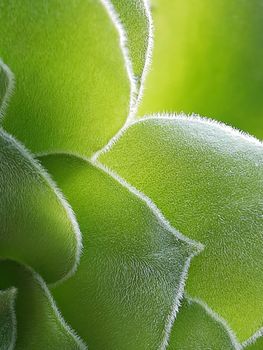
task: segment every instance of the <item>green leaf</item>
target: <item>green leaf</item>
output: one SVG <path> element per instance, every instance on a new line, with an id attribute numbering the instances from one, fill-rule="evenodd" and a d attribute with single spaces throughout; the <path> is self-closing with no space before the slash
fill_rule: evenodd
<path id="1" fill-rule="evenodd" d="M 238 343 L 233 334 L 228 328 L 226 324 L 205 305 L 197 300 L 185 298 L 180 308 L 172 330 L 167 350 L 240 350 L 241 348 L 240 344 Z"/>
<path id="2" fill-rule="evenodd" d="M 15 312 L 17 321 L 17 337 L 15 350 L 41 350 L 52 349 L 75 350 L 86 349 L 83 343 L 74 333 L 65 322 L 60 314 L 48 289 L 41 277 L 34 272 L 14 262 L 8 261 L 0 261 L 0 289 L 12 286 L 16 287 L 17 291 Z"/>
<path id="3" fill-rule="evenodd" d="M 223 121 L 248 132 L 262 139 L 263 135 L 263 47 L 262 43 L 263 21 L 263 9 L 261 0 L 248 1 L 238 0 L 172 0 L 152 0 L 152 12 L 155 25 L 155 36 L 152 66 L 145 88 L 145 94 L 139 116 L 160 111 L 170 111 L 190 113 L 196 113 Z"/>
<path id="4" fill-rule="evenodd" d="M 67 203 L 44 170 L 20 144 L 4 131 L 0 130 L 0 206 L 1 220 L 0 243 L 0 258 L 9 258 L 30 266 L 38 272 L 50 283 L 64 278 L 74 271 L 79 258 L 81 245 L 79 229 L 72 211 Z"/>
<path id="5" fill-rule="evenodd" d="M 8 67 L 0 60 L 0 121 L 1 121 L 11 94 L 14 87 L 14 78 L 12 73 Z"/>
<path id="6" fill-rule="evenodd" d="M 0 350 L 13 350 L 15 345 L 16 337 L 16 320 L 14 308 L 15 302 L 16 292 L 17 291 L 13 288 L 4 291 L 0 291 Z"/>
<path id="7" fill-rule="evenodd" d="M 263 225 L 263 144 L 255 139 L 223 125 L 205 119 L 180 116 L 163 117 L 149 118 L 135 123 L 124 130 L 121 137 L 110 145 L 113 147 L 99 158 L 102 163 L 145 194 L 149 196 L 175 228 L 188 237 L 205 245 L 204 251 L 192 262 L 186 287 L 190 295 L 201 299 L 218 314 L 225 319 L 241 341 L 249 337 L 263 325 L 263 264 L 262 257 L 263 243 L 262 239 Z"/>
<path id="8" fill-rule="evenodd" d="M 259 334 L 257 338 L 256 336 L 254 340 L 252 337 L 251 341 L 248 342 L 244 344 L 244 350 L 262 350 L 263 348 L 263 342 L 262 331 L 261 334 Z"/>
<path id="9" fill-rule="evenodd" d="M 123 34 L 126 44 L 133 74 L 139 89 L 147 70 L 151 54 L 152 46 L 152 21 L 148 3 L 148 0 L 132 0 L 128 1 L 118 0 L 104 0 L 104 1 L 114 14 L 116 10 L 116 16 L 119 21 L 119 25 L 123 27 Z"/>
<path id="10" fill-rule="evenodd" d="M 27 0 L 17 3 L 7 0 L 3 0 L 0 5 L 0 54 L 16 76 L 16 88 L 3 123 L 6 130 L 13 134 L 35 153 L 43 152 L 64 151 L 88 155 L 101 148 L 119 129 L 125 121 L 128 114 L 130 101 L 130 83 L 120 45 L 119 33 L 109 14 L 100 1 L 88 0 Z"/>
<path id="11" fill-rule="evenodd" d="M 90 349 L 103 350 L 134 350 L 157 349 L 167 338 L 172 320 L 176 311 L 176 306 L 182 292 L 182 286 L 191 257 L 200 250 L 192 241 L 187 240 L 169 227 L 150 209 L 148 204 L 126 188 L 124 183 L 120 183 L 105 172 L 93 166 L 84 160 L 64 155 L 54 155 L 40 158 L 43 163 L 54 177 L 73 207 L 82 231 L 84 250 L 78 270 L 73 277 L 53 290 L 54 295 L 65 317 L 79 334 L 88 344 Z"/>

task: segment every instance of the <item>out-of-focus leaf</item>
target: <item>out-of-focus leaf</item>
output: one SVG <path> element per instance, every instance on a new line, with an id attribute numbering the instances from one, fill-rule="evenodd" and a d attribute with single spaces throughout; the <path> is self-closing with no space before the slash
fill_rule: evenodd
<path id="1" fill-rule="evenodd" d="M 263 244 L 262 236 L 263 232 L 263 146 L 261 142 L 223 125 L 199 118 L 189 118 L 184 116 L 170 117 L 149 118 L 136 123 L 126 129 L 120 139 L 114 143 L 110 151 L 99 158 L 101 162 L 152 199 L 171 223 L 183 234 L 204 244 L 206 249 L 192 261 L 186 287 L 190 296 L 200 298 L 227 321 L 242 342 L 249 337 L 263 325 L 263 262 L 262 258 Z"/>
<path id="2" fill-rule="evenodd" d="M 0 60 L 0 122 L 7 105 L 8 100 L 9 102 L 9 98 L 13 89 L 14 81 L 13 75 L 9 68 Z"/>
<path id="3" fill-rule="evenodd" d="M 0 350 L 13 350 L 15 345 L 16 337 L 16 320 L 14 308 L 15 302 L 16 291 L 13 287 L 9 289 L 4 291 L 0 291 Z"/>
<path id="4" fill-rule="evenodd" d="M 248 1 L 240 0 L 152 0 L 152 10 L 155 27 L 155 39 L 152 68 L 146 83 L 145 96 L 140 113 L 140 115 L 162 111 L 171 111 L 191 113 L 197 113 L 223 121 L 263 139 L 263 44 L 262 40 L 263 24 L 263 8 L 261 0 Z"/>
<path id="5" fill-rule="evenodd" d="M 16 78 L 16 88 L 3 122 L 5 129 L 18 138 L 33 152 L 61 151 L 76 152 L 87 155 L 92 153 L 103 146 L 118 130 L 124 122 L 128 114 L 130 99 L 130 84 L 127 73 L 119 42 L 119 34 L 107 11 L 100 1 L 88 0 L 33 0 L 15 1 L 5 0 L 0 2 L 0 55 L 13 72 Z"/>
<path id="6" fill-rule="evenodd" d="M 223 322 L 206 307 L 205 307 L 197 301 L 189 299 L 185 299 L 180 308 L 172 329 L 167 350 L 240 350 L 241 346 L 237 341 L 232 333 Z"/>
<path id="7" fill-rule="evenodd" d="M 15 308 L 17 323 L 17 336 L 15 350 L 48 350 L 50 349 L 77 350 L 86 348 L 82 342 L 65 323 L 62 317 L 59 313 L 48 289 L 43 280 L 37 274 L 14 262 L 8 261 L 0 261 L 0 289 L 6 288 L 12 286 L 17 288 L 16 304 Z"/>
<path id="8" fill-rule="evenodd" d="M 188 268 L 190 258 L 198 251 L 197 247 L 172 231 L 149 209 L 148 205 L 106 173 L 94 167 L 84 160 L 64 155 L 52 155 L 40 159 L 54 177 L 73 207 L 82 230 L 84 249 L 80 264 L 74 276 L 53 290 L 57 302 L 65 317 L 79 334 L 88 344 L 90 350 L 143 350 L 148 349 L 156 350 L 166 338 L 175 305 L 181 293 L 181 283 Z"/>
<path id="9" fill-rule="evenodd" d="M 112 3 L 117 13 L 125 31 L 124 35 L 126 35 L 126 43 L 131 60 L 133 72 L 138 85 L 140 85 L 142 76 L 146 66 L 147 69 L 148 60 L 151 53 L 151 37 L 152 33 L 150 11 L 148 7 L 148 0 L 132 0 L 128 1 L 118 0 L 110 0 L 112 1 L 105 0 L 108 4 Z"/>
<path id="10" fill-rule="evenodd" d="M 40 165 L 34 160 L 22 146 L 9 135 L 0 130 L 0 213 L 1 220 L 0 237 L 0 258 L 8 258 L 16 260 L 32 267 L 44 277 L 50 283 L 62 279 L 70 272 L 75 269 L 80 251 L 80 241 L 79 230 L 71 209 L 56 188 L 51 180 Z"/>

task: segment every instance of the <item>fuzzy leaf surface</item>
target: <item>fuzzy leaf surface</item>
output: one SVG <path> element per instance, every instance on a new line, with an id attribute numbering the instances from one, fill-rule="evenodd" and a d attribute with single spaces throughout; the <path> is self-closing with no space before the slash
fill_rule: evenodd
<path id="1" fill-rule="evenodd" d="M 0 62 L 0 121 L 7 106 L 7 102 L 8 102 L 10 95 L 13 89 L 13 76 L 11 72 L 5 64 L 1 61 Z"/>
<path id="2" fill-rule="evenodd" d="M 73 207 L 82 231 L 84 249 L 79 267 L 74 276 L 53 290 L 54 296 L 65 317 L 87 343 L 90 350 L 134 350 L 157 349 L 164 340 L 174 303 L 181 294 L 181 282 L 188 267 L 189 259 L 198 251 L 195 245 L 177 237 L 175 233 L 167 229 L 144 202 L 103 171 L 94 167 L 85 160 L 63 155 L 54 155 L 40 158 L 43 163 L 54 177 Z"/>
<path id="3" fill-rule="evenodd" d="M 16 320 L 14 306 L 15 304 L 16 290 L 11 288 L 7 290 L 0 291 L 0 350 L 13 350 L 14 348 L 16 337 Z"/>
<path id="4" fill-rule="evenodd" d="M 129 53 L 131 60 L 134 76 L 139 84 L 142 77 L 148 50 L 151 27 L 147 2 L 146 0 L 132 0 L 128 1 L 118 0 L 111 0 L 111 2 L 119 16 L 120 21 L 122 24 L 125 31 L 127 43 L 126 43 Z"/>
<path id="5" fill-rule="evenodd" d="M 13 72 L 16 78 L 16 87 L 5 117 L 3 123 L 5 129 L 18 138 L 34 153 L 59 151 L 65 151 L 88 155 L 100 148 L 117 132 L 124 122 L 128 114 L 130 99 L 130 84 L 119 42 L 119 34 L 106 9 L 100 1 L 88 0 L 27 0 L 20 2 L 5 0 L 0 3 L 0 55 Z"/>
<path id="6" fill-rule="evenodd" d="M 8 261 L 0 261 L 0 290 L 11 286 L 15 286 L 17 290 L 15 309 L 17 324 L 17 336 L 15 350 L 45 350 L 49 349 L 78 350 L 87 349 L 82 342 L 65 323 L 62 317 L 59 313 L 55 305 L 49 290 L 40 276 L 28 269 L 14 262 Z"/>
<path id="7" fill-rule="evenodd" d="M 190 296 L 203 300 L 208 306 L 225 319 L 241 341 L 247 339 L 263 325 L 263 266 L 262 257 L 263 243 L 262 239 L 263 227 L 263 146 L 261 142 L 223 125 L 199 118 L 189 118 L 184 116 L 164 117 L 154 117 L 132 124 L 114 144 L 108 153 L 102 154 L 100 161 L 138 189 L 150 197 L 174 227 L 185 235 L 206 245 L 204 251 L 192 261 L 186 287 Z"/>
<path id="8" fill-rule="evenodd" d="M 260 337 L 253 343 L 243 348 L 246 350 L 262 350 L 263 348 L 263 338 L 262 336 Z"/>
<path id="9" fill-rule="evenodd" d="M 49 283 L 58 281 L 66 276 L 69 272 L 75 268 L 80 252 L 80 243 L 79 230 L 69 206 L 56 189 L 53 183 L 44 170 L 21 145 L 5 132 L 0 130 L 0 215 L 1 219 L 0 242 L 0 258 L 9 258 L 30 266 L 42 275 Z"/>
<path id="10" fill-rule="evenodd" d="M 220 120 L 263 139 L 263 50 L 262 40 L 263 24 L 263 9 L 261 0 L 248 1 L 238 0 L 172 0 L 152 0 L 152 12 L 155 25 L 155 39 L 151 71 L 146 82 L 144 98 L 139 115 L 143 115 L 163 111 L 194 113 Z"/>
<path id="11" fill-rule="evenodd" d="M 167 350 L 240 350 L 241 348 L 227 329 L 221 322 L 213 317 L 212 314 L 196 301 L 185 298 L 180 308 L 172 329 Z"/>

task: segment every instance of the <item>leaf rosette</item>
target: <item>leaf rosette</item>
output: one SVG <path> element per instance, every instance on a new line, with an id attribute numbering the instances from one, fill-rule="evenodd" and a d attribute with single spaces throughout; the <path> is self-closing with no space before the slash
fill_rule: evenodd
<path id="1" fill-rule="evenodd" d="M 138 106 L 142 98 L 145 78 L 150 64 L 153 41 L 153 27 L 149 5 L 146 0 L 123 1 L 119 0 L 33 1 L 27 0 L 19 3 L 4 0 L 0 5 L 0 53 L 2 58 L 0 76 L 0 111 L 2 128 L 0 132 L 0 216 L 1 220 L 0 249 L 0 349 L 115 349 L 131 350 L 160 349 L 176 350 L 260 348 L 263 322 L 262 281 L 263 146 L 261 142 L 230 127 L 195 116 L 157 114 L 136 119 Z"/>

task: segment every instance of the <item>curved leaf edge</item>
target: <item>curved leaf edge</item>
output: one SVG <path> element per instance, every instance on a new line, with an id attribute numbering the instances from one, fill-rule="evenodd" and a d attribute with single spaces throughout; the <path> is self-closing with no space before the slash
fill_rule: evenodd
<path id="1" fill-rule="evenodd" d="M 76 243 L 75 262 L 71 269 L 61 278 L 58 281 L 48 284 L 53 287 L 62 283 L 73 275 L 77 269 L 79 264 L 83 246 L 82 245 L 82 235 L 74 212 L 70 205 L 65 198 L 63 194 L 59 189 L 54 181 L 35 156 L 28 151 L 21 142 L 1 128 L 0 129 L 0 134 L 1 134 L 15 144 L 17 148 L 21 153 L 36 169 L 47 185 L 55 195 L 58 199 L 65 211 L 67 217 L 72 226 L 72 230 L 75 235 Z M 30 269 L 30 266 L 26 266 L 26 267 Z"/>
<path id="2" fill-rule="evenodd" d="M 85 343 L 76 332 L 76 331 L 71 328 L 71 327 L 64 319 L 56 304 L 54 299 L 47 285 L 40 275 L 30 268 L 29 269 L 33 276 L 39 284 L 43 290 L 46 295 L 49 302 L 57 318 L 64 328 L 74 339 L 80 348 L 84 350 L 88 349 L 87 345 Z"/>
<path id="3" fill-rule="evenodd" d="M 203 124 L 207 124 L 218 127 L 223 131 L 229 134 L 241 137 L 243 139 L 252 143 L 257 146 L 261 147 L 263 146 L 263 142 L 255 137 L 245 132 L 219 121 L 196 114 L 174 113 L 167 113 L 157 113 L 144 116 L 136 120 L 131 121 L 124 125 L 105 147 L 94 155 L 91 159 L 92 162 L 96 164 L 100 164 L 100 167 L 105 168 L 107 172 L 120 179 L 120 177 L 104 165 L 99 162 L 99 157 L 102 156 L 111 150 L 115 144 L 119 141 L 129 128 L 142 123 L 152 120 L 171 120 L 194 121 Z M 235 334 L 225 320 L 218 315 L 211 309 L 200 299 L 192 299 L 205 307 L 209 314 L 214 315 L 216 320 L 223 324 L 230 333 L 235 340 L 236 338 Z M 241 345 L 237 342 L 237 350 L 243 349 L 247 346 L 255 343 L 258 338 L 263 337 L 263 326 L 251 337 L 242 343 Z M 127 188 L 132 188 L 135 192 L 140 194 L 148 200 L 155 209 L 157 209 L 158 214 L 167 222 L 166 219 L 157 206 L 153 203 L 151 199 L 147 197 L 138 190 L 124 180 L 120 180 L 126 183 Z M 179 304 L 175 305 L 177 309 L 174 316 L 171 319 L 170 331 L 171 331 L 173 320 L 175 320 Z M 160 350 L 164 350 L 168 344 L 169 334 L 168 335 L 166 341 Z M 194 242 L 202 246 L 200 252 L 205 249 L 205 246 L 199 242 Z"/>
<path id="4" fill-rule="evenodd" d="M 134 75 L 132 67 L 132 63 L 127 45 L 127 36 L 122 23 L 120 20 L 119 15 L 115 9 L 111 1 L 109 0 L 100 0 L 100 1 L 106 10 L 117 31 L 119 35 L 119 42 L 120 46 L 123 56 L 128 76 L 130 83 L 130 106 L 129 110 L 131 111 L 132 110 L 136 100 L 136 96 L 138 92 L 137 90 L 136 79 Z"/>
<path id="5" fill-rule="evenodd" d="M 42 290 L 55 314 L 59 322 L 65 330 L 75 341 L 79 348 L 83 350 L 87 350 L 88 348 L 86 344 L 71 326 L 66 322 L 57 306 L 55 301 L 47 285 L 42 277 L 33 269 L 29 266 L 19 263 L 22 266 L 31 274 L 33 279 L 37 282 Z M 12 287 L 4 290 L 0 290 L 0 294 L 2 293 L 6 293 L 7 291 L 11 291 L 13 295 L 12 301 L 12 312 L 13 326 L 15 327 L 14 338 L 12 343 L 13 347 L 8 348 L 7 350 L 11 350 L 15 349 L 15 345 L 17 336 L 17 332 L 16 328 L 17 324 L 15 312 L 15 298 L 19 291 L 16 287 Z"/>
<path id="6" fill-rule="evenodd" d="M 191 249 L 191 253 L 185 263 L 178 290 L 177 294 L 176 294 L 169 314 L 168 314 L 163 332 L 163 338 L 162 342 L 157 350 L 165 350 L 168 344 L 169 337 L 172 329 L 173 324 L 179 309 L 181 299 L 183 298 L 185 286 L 191 261 L 194 257 L 200 254 L 204 250 L 204 245 L 189 238 L 180 233 L 177 229 L 172 226 L 169 222 L 163 215 L 157 206 L 145 195 L 112 171 L 105 166 L 99 162 L 91 159 L 80 156 L 77 154 L 65 152 L 60 153 L 49 152 L 51 153 L 40 154 L 39 157 L 53 155 L 66 155 L 73 156 L 82 160 L 90 164 L 96 168 L 102 171 L 112 178 L 122 186 L 134 195 L 141 201 L 145 203 L 150 210 L 155 216 L 161 225 L 169 232 L 178 239 L 188 244 L 189 248 Z"/>
<path id="7" fill-rule="evenodd" d="M 120 47 L 122 51 L 127 71 L 128 76 L 130 81 L 131 90 L 130 95 L 130 106 L 128 115 L 125 122 L 123 126 L 116 135 L 111 138 L 108 143 L 99 150 L 95 152 L 91 157 L 92 161 L 95 161 L 99 156 L 99 155 L 105 151 L 121 131 L 133 121 L 136 115 L 139 106 L 143 96 L 144 89 L 144 85 L 152 60 L 152 54 L 154 42 L 154 30 L 153 21 L 150 8 L 150 4 L 149 0 L 143 0 L 144 7 L 148 22 L 148 45 L 146 54 L 145 58 L 145 62 L 141 78 L 140 87 L 137 86 L 137 80 L 133 71 L 132 62 L 127 44 L 127 34 L 119 15 L 112 4 L 111 0 L 100 0 L 102 4 L 106 9 L 119 34 L 120 42 Z M 38 155 L 46 155 L 46 153 Z"/>
<path id="8" fill-rule="evenodd" d="M 99 157 L 110 151 L 116 143 L 120 140 L 127 130 L 135 125 L 139 124 L 143 124 L 145 122 L 153 120 L 179 120 L 184 121 L 197 122 L 201 124 L 208 124 L 213 126 L 218 127 L 223 131 L 229 134 L 238 136 L 258 146 L 263 146 L 263 141 L 262 141 L 251 135 L 232 126 L 228 125 L 224 123 L 210 118 L 201 116 L 197 114 L 173 113 L 167 113 L 158 113 L 146 115 L 136 120 L 131 121 L 125 125 L 119 131 L 110 141 L 104 148 L 92 156 L 92 161 L 98 161 Z"/>
<path id="9" fill-rule="evenodd" d="M 7 78 L 7 84 L 6 91 L 1 103 L 0 108 L 0 122 L 3 120 L 4 116 L 4 114 L 8 106 L 9 102 L 10 99 L 15 89 L 15 77 L 13 73 L 9 67 L 4 63 L 2 59 L 0 59 L 0 74 L 2 69 Z"/>
<path id="10" fill-rule="evenodd" d="M 153 17 L 152 19 L 150 0 L 143 0 L 145 11 L 148 21 L 148 45 L 145 57 L 145 61 L 144 68 L 142 73 L 138 95 L 135 108 L 134 109 L 133 114 L 131 114 L 130 119 L 134 118 L 138 110 L 138 108 L 143 98 L 145 81 L 150 69 L 150 67 L 152 63 L 152 56 L 154 44 L 154 30 Z"/>
<path id="11" fill-rule="evenodd" d="M 154 214 L 160 223 L 164 228 L 178 239 L 188 244 L 192 251 L 185 263 L 179 286 L 178 292 L 174 299 L 170 312 L 166 320 L 165 325 L 163 332 L 164 335 L 162 343 L 160 345 L 159 350 L 165 350 L 168 344 L 168 341 L 175 318 L 179 309 L 180 302 L 183 297 L 184 290 L 186 282 L 191 261 L 193 258 L 203 251 L 204 245 L 189 238 L 180 233 L 176 228 L 174 228 L 164 216 L 156 205 L 144 194 L 138 190 L 115 173 L 99 162 L 91 162 L 92 165 L 103 171 L 111 177 L 116 181 L 122 186 L 126 188 L 140 200 L 143 201 Z"/>
<path id="12" fill-rule="evenodd" d="M 204 302 L 201 299 L 192 297 L 186 293 L 184 293 L 184 297 L 186 298 L 188 302 L 197 304 L 217 323 L 222 326 L 222 327 L 226 332 L 233 346 L 233 349 L 238 350 L 244 350 L 249 346 L 253 345 L 257 340 L 263 336 L 263 327 L 257 331 L 254 335 L 242 343 L 239 342 L 237 337 L 235 333 L 232 329 L 228 324 L 227 321 L 218 314 L 215 312 Z M 176 317 L 174 321 L 175 323 L 176 321 Z M 180 309 L 179 307 L 179 311 L 180 313 Z"/>
<path id="13" fill-rule="evenodd" d="M 217 323 L 222 326 L 225 330 L 235 350 L 241 350 L 244 348 L 243 347 L 238 340 L 236 335 L 235 334 L 235 333 L 228 324 L 226 320 L 224 319 L 210 308 L 207 304 L 200 299 L 198 298 L 193 298 L 186 293 L 185 292 L 185 296 L 187 300 L 191 303 L 195 303 L 202 307 L 207 314 Z"/>
<path id="14" fill-rule="evenodd" d="M 263 338 L 263 327 L 261 328 L 256 332 L 248 339 L 242 343 L 242 349 L 245 349 L 250 346 L 255 344 L 259 338 Z"/>
<path id="15" fill-rule="evenodd" d="M 131 87 L 130 106 L 130 110 L 126 122 L 133 119 L 137 111 L 138 107 L 143 95 L 144 84 L 151 62 L 153 46 L 153 22 L 151 13 L 149 0 L 143 0 L 143 4 L 144 6 L 148 24 L 148 42 L 144 66 L 139 86 L 135 75 L 133 70 L 133 66 L 131 57 L 127 43 L 128 39 L 127 33 L 125 27 L 120 18 L 119 14 L 115 8 L 111 0 L 100 0 L 103 5 L 106 9 L 109 15 L 119 34 L 120 42 L 120 47 L 122 51 Z"/>
<path id="16" fill-rule="evenodd" d="M 154 34 L 153 36 L 154 28 L 153 21 L 151 13 L 149 0 L 142 0 L 143 2 L 148 23 L 148 42 L 144 66 L 140 81 L 140 85 L 138 88 L 137 80 L 133 71 L 132 62 L 127 44 L 128 39 L 126 31 L 118 13 L 115 9 L 111 1 L 112 0 L 99 0 L 107 12 L 119 35 L 119 42 L 130 83 L 130 102 L 129 113 L 123 126 L 116 135 L 111 138 L 107 144 L 93 154 L 91 158 L 95 160 L 97 159 L 100 153 L 104 152 L 119 133 L 125 127 L 133 120 L 136 114 L 143 95 L 144 87 L 144 83 L 150 67 L 152 59 L 152 54 L 154 42 Z M 4 118 L 4 114 L 15 87 L 15 77 L 10 68 L 0 59 L 0 69 L 2 68 L 7 75 L 9 83 L 5 97 L 0 108 L 0 122 Z M 43 152 L 36 155 L 38 156 L 47 155 Z M 60 152 L 54 151 L 54 153 L 62 153 Z"/>

